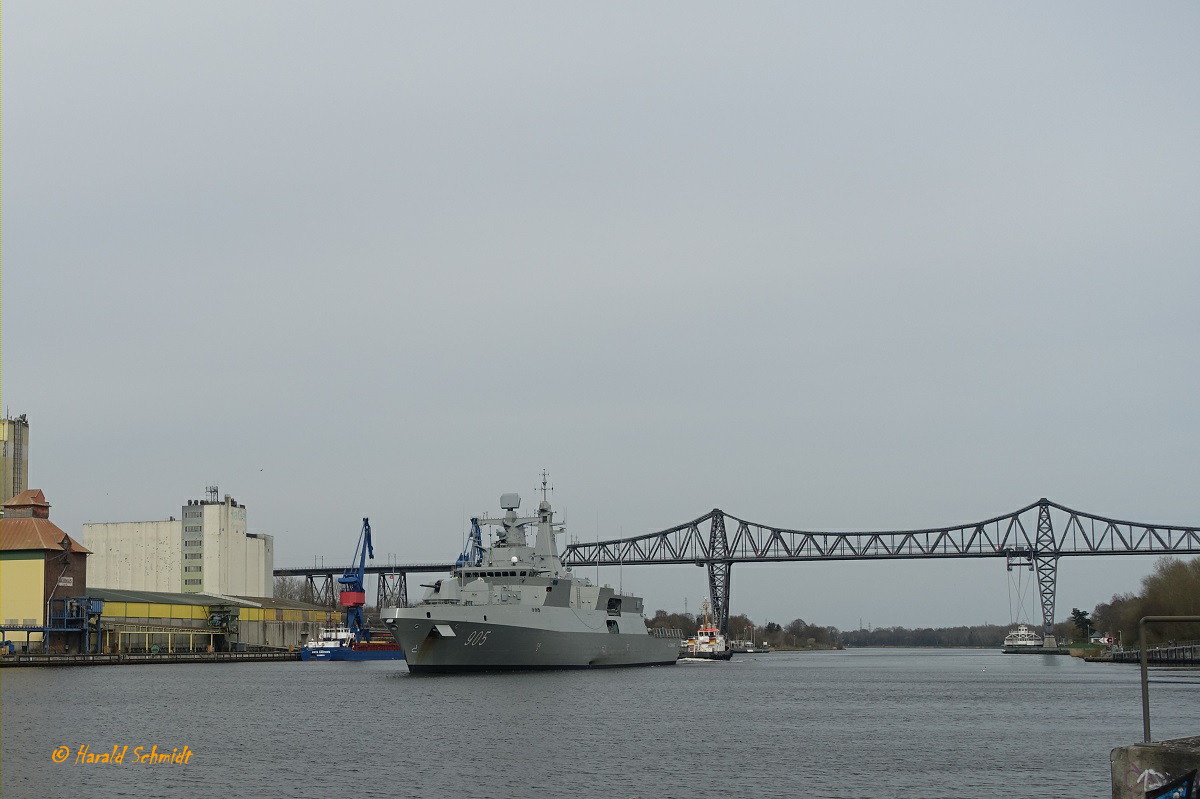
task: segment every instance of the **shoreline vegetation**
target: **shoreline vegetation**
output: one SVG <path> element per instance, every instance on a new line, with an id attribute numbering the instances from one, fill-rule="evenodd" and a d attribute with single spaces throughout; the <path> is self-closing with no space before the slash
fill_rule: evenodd
<path id="1" fill-rule="evenodd" d="M 1116 595 L 1108 602 L 1098 604 L 1091 613 L 1074 608 L 1068 618 L 1054 625 L 1054 632 L 1061 645 L 1083 653 L 1108 651 L 1108 646 L 1089 642 L 1093 636 L 1110 637 L 1129 646 L 1137 646 L 1139 618 L 1149 615 L 1200 615 L 1200 557 L 1187 561 L 1164 556 L 1158 560 L 1154 572 L 1142 580 L 1142 593 Z M 773 621 L 758 624 L 742 613 L 731 617 L 727 628 L 729 639 L 753 641 L 757 645 L 767 644 L 771 649 L 798 651 L 877 647 L 997 648 L 1002 646 L 1004 637 L 1018 623 L 1004 625 L 988 624 L 932 628 L 885 627 L 843 631 L 835 627 L 809 623 L 800 618 L 783 625 Z M 1147 643 L 1152 646 L 1176 640 L 1200 640 L 1200 624 L 1165 624 L 1147 628 Z M 660 608 L 647 623 L 649 627 L 676 628 L 691 636 L 699 628 L 696 615 L 665 611 Z M 1040 623 L 1025 622 L 1040 630 Z"/>

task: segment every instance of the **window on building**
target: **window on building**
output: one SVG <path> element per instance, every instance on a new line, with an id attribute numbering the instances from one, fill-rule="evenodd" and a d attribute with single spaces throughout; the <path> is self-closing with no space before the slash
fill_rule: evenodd
<path id="1" fill-rule="evenodd" d="M 188 579 L 183 581 L 185 585 L 194 586 L 199 586 L 203 582 L 199 579 Z"/>

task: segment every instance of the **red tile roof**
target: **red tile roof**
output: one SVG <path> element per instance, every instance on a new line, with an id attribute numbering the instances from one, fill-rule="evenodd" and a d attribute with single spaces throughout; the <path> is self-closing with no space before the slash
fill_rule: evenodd
<path id="1" fill-rule="evenodd" d="M 25 517 L 27 518 L 8 518 L 0 519 L 0 551 L 23 550 L 41 550 L 62 551 L 61 543 L 65 535 L 69 540 L 71 553 L 91 554 L 91 551 L 69 536 L 55 524 L 47 519 Z"/>
<path id="2" fill-rule="evenodd" d="M 49 507 L 49 503 L 41 489 L 28 489 L 9 500 L 3 503 L 3 507 L 20 507 L 34 505 Z"/>

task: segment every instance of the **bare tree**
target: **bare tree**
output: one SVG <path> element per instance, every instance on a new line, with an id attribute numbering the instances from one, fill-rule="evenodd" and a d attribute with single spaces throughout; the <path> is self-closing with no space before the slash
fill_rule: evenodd
<path id="1" fill-rule="evenodd" d="M 298 577 L 282 577 L 275 577 L 274 586 L 274 598 L 301 601 L 311 601 L 307 596 L 310 592 L 304 580 Z"/>

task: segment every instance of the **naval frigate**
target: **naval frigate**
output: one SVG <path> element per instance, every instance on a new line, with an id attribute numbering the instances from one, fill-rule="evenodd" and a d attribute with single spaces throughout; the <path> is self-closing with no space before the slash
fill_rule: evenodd
<path id="1" fill-rule="evenodd" d="M 423 586 L 428 589 L 422 600 L 414 606 L 383 608 L 380 616 L 404 653 L 409 670 L 415 673 L 616 667 L 675 664 L 679 651 L 679 633 L 646 628 L 643 600 L 574 575 L 561 562 L 554 537 L 564 526 L 555 521 L 543 478 L 543 497 L 534 516 L 518 517 L 520 498 L 516 493 L 501 496 L 502 517 L 472 518 L 469 541 L 449 576 Z M 482 546 L 482 525 L 492 525 L 496 530 L 491 547 Z M 529 540 L 527 527 L 537 530 L 532 544 Z"/>

